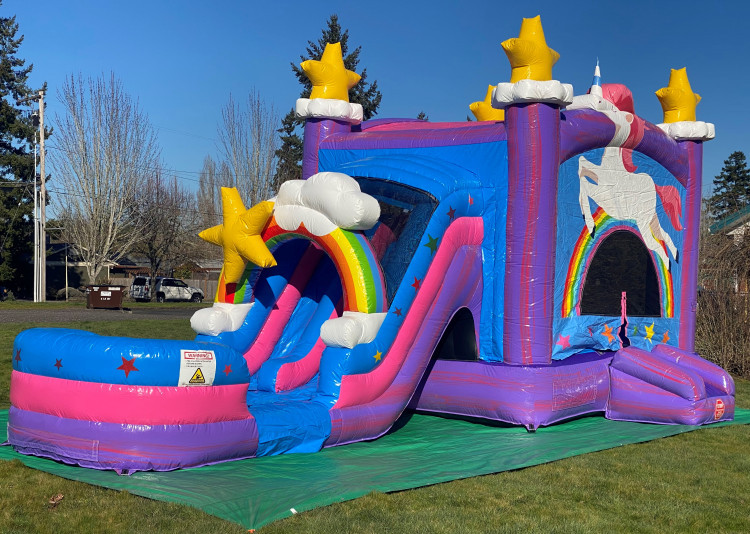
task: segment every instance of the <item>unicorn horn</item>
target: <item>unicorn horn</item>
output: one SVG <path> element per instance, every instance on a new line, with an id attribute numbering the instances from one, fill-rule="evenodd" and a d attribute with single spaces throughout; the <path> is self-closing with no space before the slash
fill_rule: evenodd
<path id="1" fill-rule="evenodd" d="M 601 77 L 598 57 L 597 59 L 592 84 L 589 93 L 599 97 L 603 97 L 602 89 L 601 84 Z"/>

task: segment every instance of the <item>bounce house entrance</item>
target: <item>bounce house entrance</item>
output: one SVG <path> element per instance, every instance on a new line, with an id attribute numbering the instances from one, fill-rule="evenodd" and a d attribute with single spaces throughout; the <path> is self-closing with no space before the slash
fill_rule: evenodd
<path id="1" fill-rule="evenodd" d="M 621 316 L 621 297 L 624 291 L 627 295 L 627 316 L 661 317 L 661 308 L 659 282 L 652 258 L 647 248 L 638 236 L 626 230 L 618 230 L 606 237 L 598 248 L 590 264 L 584 281 L 580 307 L 580 315 Z"/>

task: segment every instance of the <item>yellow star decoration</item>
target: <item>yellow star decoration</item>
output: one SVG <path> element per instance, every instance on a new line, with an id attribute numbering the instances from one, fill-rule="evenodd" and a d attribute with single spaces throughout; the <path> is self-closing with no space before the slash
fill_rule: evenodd
<path id="1" fill-rule="evenodd" d="M 378 350 L 374 356 L 375 361 L 380 361 L 382 356 L 382 353 L 379 351 Z"/>
<path id="2" fill-rule="evenodd" d="M 470 109 L 478 121 L 504 121 L 504 110 L 493 108 L 491 104 L 492 94 L 494 89 L 494 85 L 489 85 L 484 101 L 480 101 L 470 104 Z"/>
<path id="3" fill-rule="evenodd" d="M 653 322 L 651 326 L 645 326 L 646 334 L 646 340 L 652 342 L 652 339 L 651 339 L 654 334 L 654 324 Z"/>
<path id="4" fill-rule="evenodd" d="M 521 27 L 518 38 L 511 38 L 501 43 L 511 65 L 511 84 L 523 79 L 528 79 L 540 81 L 552 80 L 552 68 L 561 55 L 547 46 L 541 22 L 540 15 L 530 19 L 524 18 Z"/>
<path id="5" fill-rule="evenodd" d="M 272 213 L 274 203 L 267 201 L 261 202 L 250 209 L 246 209 L 236 188 L 222 188 L 223 223 L 200 232 L 199 236 L 206 241 L 223 247 L 224 257 L 223 273 L 227 283 L 235 283 L 239 281 L 245 269 L 247 260 L 262 267 L 271 267 L 276 265 L 276 261 L 260 235 Z"/>
<path id="6" fill-rule="evenodd" d="M 682 121 L 696 121 L 695 109 L 701 99 L 700 95 L 693 93 L 686 72 L 686 68 L 681 69 L 671 69 L 670 77 L 668 86 L 660 89 L 656 91 L 656 95 L 660 102 L 664 113 L 664 123 L 670 123 Z"/>
<path id="7" fill-rule="evenodd" d="M 340 43 L 327 43 L 320 61 L 308 60 L 301 63 L 301 67 L 313 86 L 309 99 L 323 98 L 349 101 L 348 90 L 358 83 L 361 77 L 356 73 L 345 68 Z"/>

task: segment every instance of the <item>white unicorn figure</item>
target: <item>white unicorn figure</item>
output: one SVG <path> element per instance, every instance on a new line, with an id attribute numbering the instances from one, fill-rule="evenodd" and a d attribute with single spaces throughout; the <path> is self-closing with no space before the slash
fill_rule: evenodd
<path id="1" fill-rule="evenodd" d="M 642 140 L 644 129 L 643 121 L 632 112 L 632 100 L 628 110 L 621 110 L 611 101 L 605 97 L 601 85 L 598 59 L 593 81 L 589 94 L 576 97 L 569 109 L 591 108 L 603 113 L 615 124 L 615 132 L 604 152 L 600 166 L 596 165 L 580 155 L 578 173 L 580 181 L 579 204 L 589 233 L 593 235 L 595 227 L 589 202 L 590 198 L 613 219 L 633 221 L 648 249 L 654 251 L 669 270 L 670 259 L 660 241 L 662 241 L 675 261 L 679 261 L 678 252 L 670 236 L 660 225 L 656 211 L 656 200 L 658 196 L 673 227 L 679 231 L 683 230 L 679 220 L 681 213 L 681 202 L 678 190 L 672 186 L 657 186 L 649 174 L 635 172 L 637 168 L 632 161 L 632 149 Z"/>
<path id="2" fill-rule="evenodd" d="M 660 198 L 670 221 L 676 230 L 683 230 L 679 220 L 681 209 L 679 193 L 673 186 L 657 186 L 649 174 L 630 172 L 626 169 L 621 147 L 606 147 L 604 151 L 601 164 L 597 166 L 580 155 L 578 173 L 580 181 L 579 203 L 589 233 L 593 235 L 595 226 L 589 201 L 590 198 L 613 219 L 634 221 L 647 248 L 655 252 L 669 270 L 671 261 L 658 240 L 663 241 L 675 262 L 679 261 L 678 252 L 670 236 L 660 225 L 656 211 L 656 198 Z"/>

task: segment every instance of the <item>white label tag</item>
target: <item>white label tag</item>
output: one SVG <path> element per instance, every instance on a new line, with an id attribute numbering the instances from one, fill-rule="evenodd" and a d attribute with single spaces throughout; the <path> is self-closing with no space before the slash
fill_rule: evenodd
<path id="1" fill-rule="evenodd" d="M 203 386 L 209 386 L 213 384 L 216 372 L 216 360 L 214 352 L 209 350 L 183 350 L 181 352 L 181 359 L 178 386 L 182 387 Z"/>
<path id="2" fill-rule="evenodd" d="M 111 296 L 111 291 L 101 291 L 100 294 L 102 296 Z"/>

